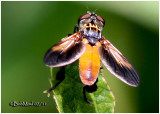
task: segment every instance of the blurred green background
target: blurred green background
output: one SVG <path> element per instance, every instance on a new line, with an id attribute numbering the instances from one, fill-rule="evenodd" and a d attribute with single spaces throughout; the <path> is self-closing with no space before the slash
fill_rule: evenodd
<path id="1" fill-rule="evenodd" d="M 49 89 L 50 85 L 48 79 L 50 76 L 49 68 L 44 65 L 43 61 L 43 57 L 45 53 L 50 47 L 68 34 L 72 33 L 79 16 L 85 13 L 89 10 L 94 11 L 97 9 L 96 13 L 100 15 L 105 19 L 106 23 L 102 33 L 108 40 L 124 54 L 133 65 L 139 74 L 140 80 L 140 85 L 136 88 L 128 86 L 116 78 L 104 68 L 105 70 L 105 77 L 113 92 L 116 98 L 116 103 L 115 112 L 126 112 L 130 113 L 139 112 L 159 112 L 159 1 L 127 2 L 108 1 L 98 2 L 99 1 L 93 2 L 57 2 L 53 1 L 47 2 L 23 2 L 1 1 L 1 42 L 2 48 L 1 53 L 2 61 L 1 88 L 1 112 L 8 112 L 58 112 L 56 108 L 55 102 L 52 97 L 47 98 L 46 94 L 42 94 L 43 90 Z M 35 107 L 12 107 L 8 105 L 11 101 L 46 102 L 47 106 Z"/>

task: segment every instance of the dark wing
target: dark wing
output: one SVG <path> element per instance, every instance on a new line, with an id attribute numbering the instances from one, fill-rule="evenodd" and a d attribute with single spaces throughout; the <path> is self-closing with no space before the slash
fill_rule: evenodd
<path id="1" fill-rule="evenodd" d="M 124 82 L 125 83 L 131 86 L 136 86 L 134 87 L 138 86 L 139 82 L 139 78 L 138 75 L 133 67 L 128 61 L 121 53 L 121 52 L 117 51 L 119 50 L 115 48 L 109 41 L 104 38 L 102 38 L 101 42 L 102 46 L 99 49 L 99 54 L 102 62 L 108 70 L 118 78 Z"/>
<path id="2" fill-rule="evenodd" d="M 58 67 L 65 66 L 72 63 L 81 57 L 81 56 L 85 51 L 85 45 L 80 41 L 81 37 L 80 32 L 78 32 L 74 34 L 62 39 L 59 43 L 56 44 L 48 50 L 46 54 L 45 53 L 44 62 L 45 64 L 50 67 Z"/>

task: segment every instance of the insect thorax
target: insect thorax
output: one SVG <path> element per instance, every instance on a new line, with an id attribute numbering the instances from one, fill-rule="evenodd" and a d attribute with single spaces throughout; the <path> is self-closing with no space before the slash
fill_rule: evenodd
<path id="1" fill-rule="evenodd" d="M 97 28 L 97 25 L 87 24 L 89 25 L 85 24 L 83 28 L 83 32 L 84 36 L 88 39 L 89 43 L 93 45 L 98 41 L 99 41 L 99 40 L 101 37 L 101 31 L 98 26 Z"/>

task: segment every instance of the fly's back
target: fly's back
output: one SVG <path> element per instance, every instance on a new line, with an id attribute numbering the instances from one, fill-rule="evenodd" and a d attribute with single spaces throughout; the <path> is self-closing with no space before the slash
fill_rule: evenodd
<path id="1" fill-rule="evenodd" d="M 103 28 L 105 23 L 104 19 L 93 12 L 91 13 L 92 12 L 88 12 L 88 13 L 83 15 L 80 17 L 78 22 L 82 32 L 85 38 L 87 38 L 89 42 L 91 45 L 95 45 L 96 42 L 100 40 L 98 39 L 101 39 L 101 32 Z"/>
<path id="2" fill-rule="evenodd" d="M 99 40 L 101 37 L 101 32 L 100 28 L 96 25 L 90 23 L 88 24 L 84 24 L 83 29 L 83 31 L 84 37 L 85 35 L 91 45 L 94 45 L 98 40 L 99 42 Z"/>

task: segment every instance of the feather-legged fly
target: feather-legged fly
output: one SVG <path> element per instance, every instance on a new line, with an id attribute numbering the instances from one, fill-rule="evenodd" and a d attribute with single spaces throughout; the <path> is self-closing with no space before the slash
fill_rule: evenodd
<path id="1" fill-rule="evenodd" d="M 101 33 L 103 28 L 105 24 L 105 20 L 94 12 L 89 12 L 88 10 L 87 14 L 82 15 L 78 20 L 78 25 L 76 25 L 74 30 L 74 34 L 68 36 L 64 38 L 59 42 L 50 48 L 45 55 L 44 60 L 45 65 L 49 66 L 50 67 L 62 67 L 70 64 L 74 62 L 79 59 L 79 72 L 80 78 L 83 84 L 85 85 L 83 91 L 84 91 L 86 87 L 93 86 L 98 78 L 98 75 L 100 68 L 101 61 L 108 70 L 114 75 L 122 81 L 127 84 L 134 87 L 138 86 L 139 82 L 139 78 L 134 68 L 133 67 L 126 58 L 122 55 L 120 51 L 113 46 Z M 54 86 L 46 92 L 49 94 L 59 83 L 58 84 Z M 84 96 L 85 100 L 89 102 L 86 97 L 84 92 Z"/>

